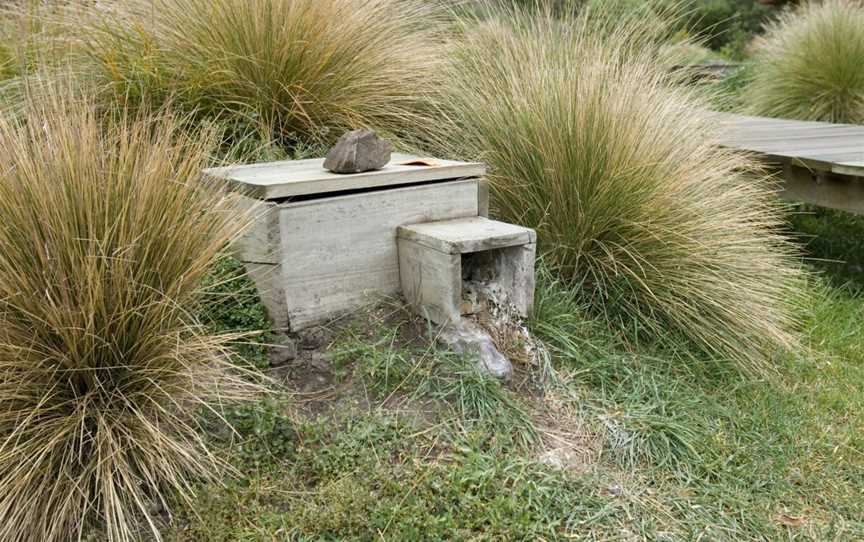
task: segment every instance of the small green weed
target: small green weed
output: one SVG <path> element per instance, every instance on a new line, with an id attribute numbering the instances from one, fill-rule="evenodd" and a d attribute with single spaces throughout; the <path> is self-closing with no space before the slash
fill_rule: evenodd
<path id="1" fill-rule="evenodd" d="M 253 467 L 259 468 L 288 457 L 296 451 L 298 440 L 297 424 L 291 417 L 289 408 L 290 402 L 285 398 L 274 395 L 267 397 L 256 403 L 233 406 L 227 409 L 225 418 L 240 440 L 239 445 L 232 450 L 232 456 L 246 468 Z"/>
<path id="2" fill-rule="evenodd" d="M 242 341 L 236 341 L 233 346 L 242 361 L 260 369 L 269 366 L 265 344 L 271 337 L 268 332 L 271 326 L 254 285 L 246 274 L 242 264 L 234 258 L 225 256 L 214 264 L 202 282 L 204 297 L 200 318 L 213 333 L 236 332 L 253 334 Z"/>

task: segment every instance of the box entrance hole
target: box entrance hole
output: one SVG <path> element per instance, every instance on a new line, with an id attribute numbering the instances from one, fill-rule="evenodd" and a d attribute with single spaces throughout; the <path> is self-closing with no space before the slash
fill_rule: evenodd
<path id="1" fill-rule="evenodd" d="M 535 233 L 530 229 L 478 217 L 476 218 L 417 224 L 398 228 L 400 275 L 406 300 L 422 315 L 439 324 L 456 323 L 465 315 L 477 313 L 489 308 L 488 303 L 500 304 L 520 317 L 528 317 L 533 303 L 534 279 Z"/>

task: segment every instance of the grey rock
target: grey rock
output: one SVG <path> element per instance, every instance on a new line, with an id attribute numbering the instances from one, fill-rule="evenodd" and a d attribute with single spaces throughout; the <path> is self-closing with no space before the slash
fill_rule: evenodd
<path id="1" fill-rule="evenodd" d="M 310 353 L 307 362 L 309 366 L 319 371 L 324 372 L 328 372 L 332 370 L 332 366 L 329 360 L 323 353 L 315 351 Z"/>
<path id="2" fill-rule="evenodd" d="M 392 147 L 388 141 L 380 138 L 370 130 L 361 129 L 345 133 L 329 151 L 322 167 L 335 173 L 358 173 L 383 168 L 390 160 Z"/>
<path id="3" fill-rule="evenodd" d="M 438 340 L 453 351 L 459 354 L 473 354 L 478 356 L 481 368 L 500 380 L 508 381 L 512 378 L 513 368 L 511 362 L 498 351 L 488 333 L 479 326 L 462 318 L 458 323 L 447 325 L 438 336 Z"/>
<path id="4" fill-rule="evenodd" d="M 577 450 L 564 447 L 546 451 L 539 456 L 538 460 L 542 463 L 561 470 L 574 470 L 580 468 L 585 462 L 584 456 Z"/>
<path id="5" fill-rule="evenodd" d="M 271 366 L 276 367 L 283 365 L 297 357 L 297 344 L 294 339 L 286 335 L 277 335 L 268 347 L 268 356 Z"/>

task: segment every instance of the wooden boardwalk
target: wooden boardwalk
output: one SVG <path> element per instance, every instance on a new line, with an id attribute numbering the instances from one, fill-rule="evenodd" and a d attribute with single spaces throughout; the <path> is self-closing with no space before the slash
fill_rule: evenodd
<path id="1" fill-rule="evenodd" d="M 719 144 L 725 147 L 748 152 L 782 169 L 783 190 L 780 195 L 784 198 L 864 214 L 864 126 L 799 121 L 747 116 L 725 113 L 709 112 L 722 127 Z"/>

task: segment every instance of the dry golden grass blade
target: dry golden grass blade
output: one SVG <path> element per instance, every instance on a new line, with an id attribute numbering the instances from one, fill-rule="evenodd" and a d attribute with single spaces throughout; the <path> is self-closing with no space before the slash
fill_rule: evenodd
<path id="1" fill-rule="evenodd" d="M 43 101 L 31 102 L 24 117 L 0 118 L 0 324 L 0 518 L 0 541 L 65 541 L 80 535 L 87 527 L 97 522 L 111 542 L 131 541 L 142 524 L 156 531 L 146 514 L 148 503 L 164 503 L 169 495 L 190 496 L 195 479 L 213 477 L 221 466 L 203 444 L 195 418 L 200 409 L 253 396 L 260 389 L 230 363 L 225 344 L 237 337 L 208 335 L 192 316 L 200 297 L 200 279 L 249 219 L 237 211 L 231 196 L 202 181 L 199 171 L 208 164 L 213 134 L 187 135 L 183 121 L 166 114 L 101 117 L 91 101 L 68 102 L 65 88 L 42 92 Z"/>
<path id="2" fill-rule="evenodd" d="M 864 70 L 861 63 L 864 58 L 864 3 L 860 0 L 827 0 L 823 1 L 808 1 L 796 9 L 787 12 L 776 22 L 769 26 L 754 55 L 753 80 L 744 91 L 743 98 L 748 112 L 752 114 L 794 119 L 859 124 L 864 124 Z"/>
<path id="3" fill-rule="evenodd" d="M 442 57 L 439 49 L 446 13 L 434 3 L 417 0 L 147 0 L 132 0 L 117 4 L 100 16 L 73 19 L 69 25 L 80 26 L 81 47 L 88 61 L 80 65 L 85 78 L 94 74 L 109 96 L 130 105 L 159 105 L 170 96 L 175 105 L 201 117 L 220 120 L 235 137 L 255 134 L 287 142 L 329 141 L 338 137 L 343 129 L 364 126 L 392 135 L 418 134 L 426 121 L 427 97 L 439 89 Z"/>
<path id="4" fill-rule="evenodd" d="M 528 14 L 515 8 L 500 18 L 466 24 L 465 38 L 457 45 L 448 78 L 450 94 L 442 105 L 438 149 L 464 157 L 488 162 L 495 210 L 501 217 L 536 228 L 547 263 L 570 280 L 614 326 L 656 336 L 683 333 L 707 350 L 736 361 L 744 371 L 760 374 L 769 371 L 776 348 L 796 348 L 795 307 L 801 297 L 802 273 L 795 247 L 782 235 L 783 214 L 769 183 L 746 159 L 713 146 L 714 128 L 700 112 L 708 104 L 693 91 L 681 85 L 664 67 L 653 32 L 626 23 L 610 29 L 583 15 L 551 15 L 547 10 Z"/>

